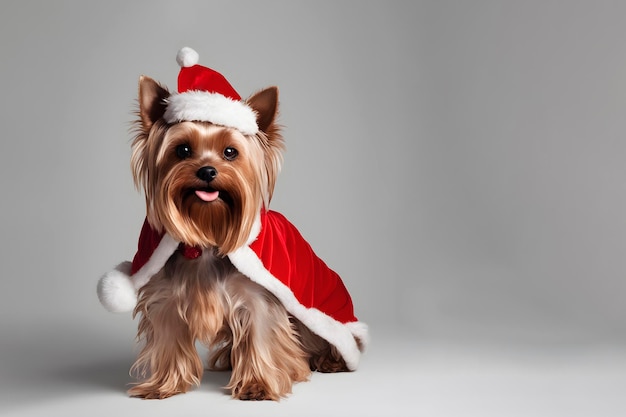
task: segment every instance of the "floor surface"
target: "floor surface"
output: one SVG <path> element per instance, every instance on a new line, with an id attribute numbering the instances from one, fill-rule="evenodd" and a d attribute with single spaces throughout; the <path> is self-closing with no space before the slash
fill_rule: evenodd
<path id="1" fill-rule="evenodd" d="M 279 402 L 246 402 L 234 400 L 221 388 L 228 382 L 228 373 L 206 372 L 200 387 L 186 394 L 159 401 L 128 398 L 125 392 L 129 368 L 136 353 L 131 326 L 124 324 L 119 336 L 112 337 L 110 328 L 97 330 L 79 325 L 62 326 L 51 323 L 41 328 L 3 329 L 11 336 L 0 341 L 0 415 L 9 417 L 30 416 L 235 416 L 251 415 L 258 416 L 499 416 L 565 416 L 626 416 L 626 348 L 613 346 L 512 346 L 474 343 L 426 342 L 373 328 L 373 340 L 357 372 L 340 374 L 314 374 L 309 382 L 297 384 L 291 396 Z"/>

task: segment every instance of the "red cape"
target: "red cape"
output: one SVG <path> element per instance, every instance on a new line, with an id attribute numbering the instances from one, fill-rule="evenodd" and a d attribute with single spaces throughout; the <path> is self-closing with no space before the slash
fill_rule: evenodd
<path id="1" fill-rule="evenodd" d="M 352 300 L 339 275 L 327 266 L 313 251 L 311 247 L 295 227 L 280 213 L 271 211 L 261 213 L 261 231 L 250 247 L 260 259 L 266 269 L 292 291 L 299 303 L 308 308 L 315 308 L 343 323 L 358 321 L 354 315 Z"/>
<path id="2" fill-rule="evenodd" d="M 260 215 L 260 231 L 250 247 L 268 272 L 288 288 L 303 307 L 316 309 L 340 323 L 358 322 L 354 312 L 351 298 L 339 275 L 327 266 L 315 253 L 293 224 L 278 212 L 263 210 Z M 154 231 L 145 220 L 139 240 L 138 250 L 133 260 L 131 274 L 133 275 L 147 262 L 164 235 Z M 254 273 L 241 273 L 258 282 Z M 275 293 L 273 286 L 259 282 Z"/>

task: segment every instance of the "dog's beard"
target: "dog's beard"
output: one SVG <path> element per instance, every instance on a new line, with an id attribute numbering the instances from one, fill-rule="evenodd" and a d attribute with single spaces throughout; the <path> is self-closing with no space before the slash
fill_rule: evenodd
<path id="1" fill-rule="evenodd" d="M 144 189 L 147 206 L 147 219 L 154 230 L 166 232 L 174 238 L 190 246 L 213 247 L 222 256 L 230 253 L 247 243 L 261 209 L 268 206 L 281 162 L 282 138 L 275 132 L 272 141 L 262 132 L 253 137 L 245 137 L 237 131 L 201 122 L 185 122 L 169 126 L 158 119 L 150 130 L 139 135 L 133 144 L 133 156 L 131 162 L 136 185 Z M 228 159 L 222 153 L 231 146 L 239 152 L 236 158 Z M 199 173 L 205 168 L 213 168 L 214 176 L 207 179 Z M 177 149 L 181 144 L 191 148 L 189 155 L 179 155 Z"/>
<path id="2" fill-rule="evenodd" d="M 160 225 L 174 238 L 190 246 L 215 247 L 220 255 L 226 255 L 246 243 L 250 236 L 253 224 L 262 204 L 262 199 L 252 172 L 220 171 L 219 178 L 208 184 L 195 176 L 195 167 L 183 166 L 174 168 L 168 172 L 155 188 L 154 199 L 148 219 Z"/>

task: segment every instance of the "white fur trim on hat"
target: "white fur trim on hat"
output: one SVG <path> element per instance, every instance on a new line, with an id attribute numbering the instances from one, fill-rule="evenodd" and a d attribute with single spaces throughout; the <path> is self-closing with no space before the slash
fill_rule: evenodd
<path id="1" fill-rule="evenodd" d="M 167 123 L 174 123 L 182 121 L 204 121 L 228 127 L 236 128 L 245 135 L 252 135 L 258 133 L 258 127 L 256 121 L 256 114 L 254 110 L 242 102 L 231 99 L 221 94 L 201 91 L 189 91 L 172 95 L 166 99 L 167 107 L 163 117 Z"/>

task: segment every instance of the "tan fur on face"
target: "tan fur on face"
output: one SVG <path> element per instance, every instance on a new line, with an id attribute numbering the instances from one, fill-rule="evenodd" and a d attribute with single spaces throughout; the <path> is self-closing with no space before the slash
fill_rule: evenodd
<path id="1" fill-rule="evenodd" d="M 265 167 L 259 165 L 258 161 L 263 161 L 263 153 L 257 141 L 248 139 L 235 130 L 204 123 L 183 122 L 170 127 L 159 142 L 159 146 L 148 155 L 148 172 L 156 172 L 151 183 L 144 183 L 148 205 L 148 221 L 153 225 L 161 226 L 174 238 L 189 245 L 207 247 L 218 247 L 222 254 L 228 253 L 244 244 L 249 237 L 254 220 L 269 191 L 256 179 Z M 194 194 L 194 190 L 206 187 L 207 183 L 196 176 L 196 171 L 205 166 L 213 166 L 219 174 L 209 185 L 220 191 L 220 199 L 210 203 L 202 201 Z M 188 145 L 192 150 L 192 156 L 182 161 L 175 152 L 178 145 Z M 238 150 L 239 156 L 233 161 L 224 160 L 223 152 L 228 146 Z"/>
<path id="2" fill-rule="evenodd" d="M 136 186 L 145 192 L 148 221 L 154 229 L 166 232 L 176 239 L 193 246 L 216 247 L 222 256 L 242 246 L 248 239 L 256 216 L 261 208 L 269 205 L 278 173 L 282 163 L 283 140 L 274 121 L 277 110 L 275 87 L 254 94 L 247 103 L 258 112 L 261 131 L 257 134 L 245 136 L 235 129 L 216 126 L 206 122 L 185 122 L 169 125 L 160 118 L 165 108 L 161 104 L 170 94 L 150 78 L 143 77 L 140 81 L 139 117 L 136 123 L 137 133 L 132 145 L 131 166 Z M 217 201 L 210 203 L 203 202 L 194 196 L 193 190 L 208 185 L 197 178 L 196 173 L 202 166 L 214 166 L 219 174 L 211 183 L 211 187 L 223 192 Z M 176 155 L 176 146 L 187 143 L 193 151 L 191 157 L 183 160 Z M 234 147 L 240 154 L 233 162 L 222 157 L 225 147 Z"/>

